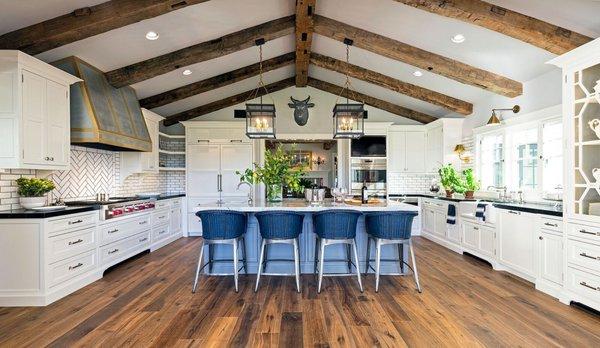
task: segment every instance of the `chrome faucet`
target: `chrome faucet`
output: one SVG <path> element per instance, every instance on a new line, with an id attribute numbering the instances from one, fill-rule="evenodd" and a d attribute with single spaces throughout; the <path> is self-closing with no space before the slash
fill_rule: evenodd
<path id="1" fill-rule="evenodd" d="M 487 187 L 488 192 L 490 189 L 496 191 L 501 191 L 502 195 L 501 194 L 500 199 L 505 200 L 508 198 L 507 195 L 507 187 L 505 186 L 495 186 L 491 185 Z"/>
<path id="2" fill-rule="evenodd" d="M 240 190 L 240 187 L 244 185 L 246 185 L 248 186 L 250 190 L 248 193 L 248 205 L 252 205 L 253 203 L 253 185 L 245 181 L 240 181 L 237 186 L 236 189 L 236 190 Z"/>

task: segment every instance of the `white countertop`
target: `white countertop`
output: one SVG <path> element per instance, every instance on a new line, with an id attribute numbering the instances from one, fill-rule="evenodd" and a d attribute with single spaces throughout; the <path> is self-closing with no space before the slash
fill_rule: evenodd
<path id="1" fill-rule="evenodd" d="M 346 203 L 333 203 L 330 199 L 320 204 L 316 204 L 312 205 L 307 203 L 304 199 L 285 199 L 280 203 L 260 202 L 256 202 L 252 205 L 242 203 L 208 204 L 202 204 L 196 207 L 194 211 L 218 209 L 234 210 L 244 212 L 258 212 L 268 210 L 284 210 L 304 212 L 314 212 L 331 209 L 349 209 L 358 210 L 363 212 L 384 211 L 419 211 L 418 207 L 413 205 L 387 200 L 382 200 L 378 203 L 362 205 L 358 205 Z"/>

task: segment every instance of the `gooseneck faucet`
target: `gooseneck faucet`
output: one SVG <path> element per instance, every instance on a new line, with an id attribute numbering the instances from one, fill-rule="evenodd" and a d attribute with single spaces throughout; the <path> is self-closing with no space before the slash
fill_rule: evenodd
<path id="1" fill-rule="evenodd" d="M 250 190 L 248 193 L 248 205 L 252 205 L 253 203 L 253 185 L 245 181 L 240 181 L 237 186 L 236 189 L 236 190 L 240 190 L 240 187 L 244 185 L 246 185 L 248 186 Z"/>

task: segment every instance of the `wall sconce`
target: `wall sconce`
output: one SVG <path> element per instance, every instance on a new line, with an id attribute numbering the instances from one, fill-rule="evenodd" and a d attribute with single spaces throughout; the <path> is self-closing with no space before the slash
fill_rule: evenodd
<path id="1" fill-rule="evenodd" d="M 454 153 L 458 155 L 459 158 L 462 162 L 466 164 L 470 163 L 471 159 L 471 156 L 468 155 L 466 150 L 463 144 L 457 144 L 454 149 Z"/>
<path id="2" fill-rule="evenodd" d="M 509 108 L 498 108 L 492 109 L 492 114 L 490 118 L 487 123 L 487 126 L 492 126 L 501 124 L 501 122 L 497 116 L 496 113 L 498 111 L 511 111 L 516 114 L 516 113 L 520 112 L 520 106 L 518 105 L 513 106 L 515 107 Z"/>
<path id="3" fill-rule="evenodd" d="M 317 166 L 317 167 L 325 164 L 326 163 L 325 159 L 319 156 L 315 159 L 312 160 L 313 164 Z"/>

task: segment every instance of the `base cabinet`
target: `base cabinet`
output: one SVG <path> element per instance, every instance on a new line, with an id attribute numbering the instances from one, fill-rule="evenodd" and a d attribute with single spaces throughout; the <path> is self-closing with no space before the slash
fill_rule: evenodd
<path id="1" fill-rule="evenodd" d="M 540 268 L 539 277 L 546 281 L 561 285 L 563 284 L 563 236 L 560 234 L 551 233 L 542 231 L 539 236 Z"/>
<path id="2" fill-rule="evenodd" d="M 534 280 L 536 276 L 536 248 L 535 215 L 518 211 L 508 210 L 502 210 L 499 215 L 500 218 L 498 222 L 499 248 L 498 262 L 510 272 L 529 280 Z"/>
<path id="3" fill-rule="evenodd" d="M 462 244 L 463 250 L 492 262 L 496 254 L 496 232 L 494 228 L 484 225 L 474 221 L 463 221 L 461 225 L 462 227 Z"/>

